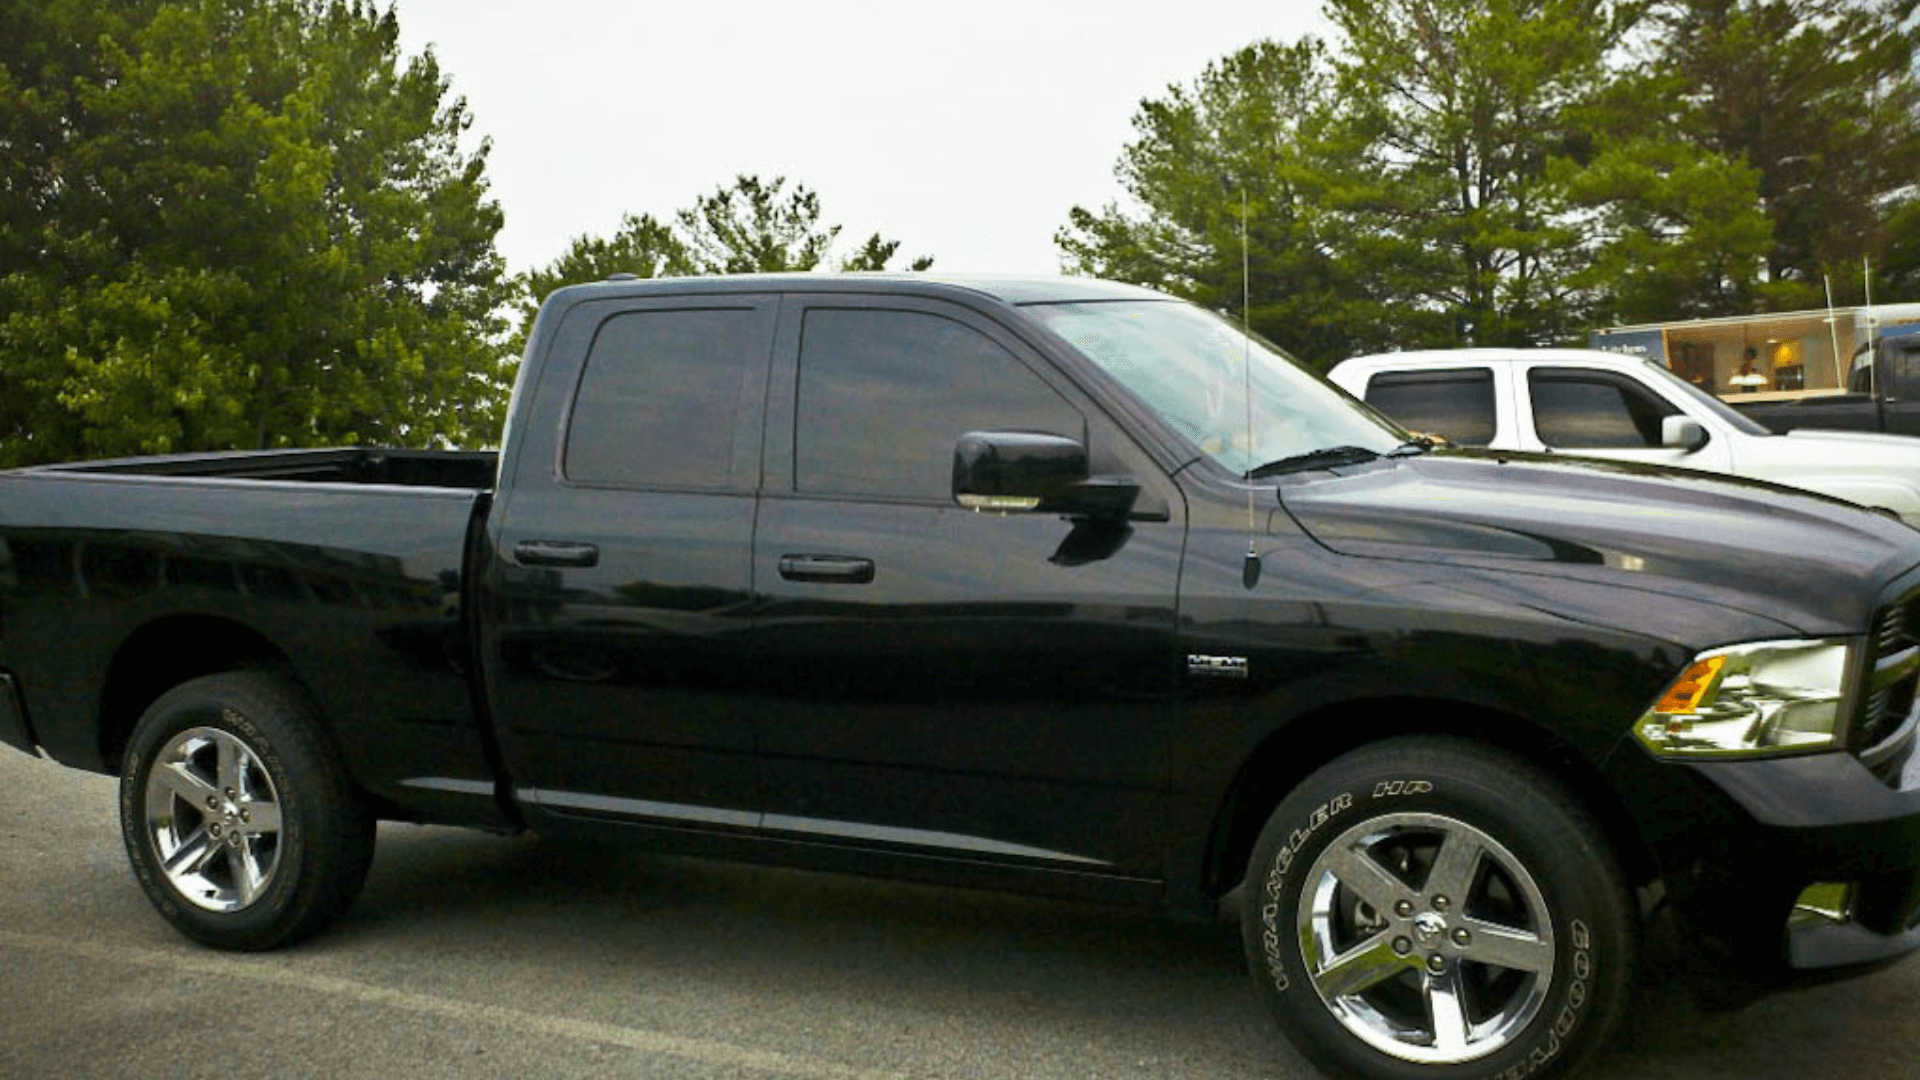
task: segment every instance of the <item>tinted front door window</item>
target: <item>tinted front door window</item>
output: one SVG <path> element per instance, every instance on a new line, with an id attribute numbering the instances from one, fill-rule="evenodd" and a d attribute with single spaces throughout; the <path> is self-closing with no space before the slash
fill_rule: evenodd
<path id="1" fill-rule="evenodd" d="M 796 416 L 796 489 L 807 494 L 950 502 L 953 450 L 960 437 L 970 430 L 1036 430 L 1080 439 L 1082 420 L 1051 388 L 1001 346 L 969 326 L 938 315 L 915 311 L 814 309 L 804 316 Z"/>
<path id="2" fill-rule="evenodd" d="M 1528 374 L 1536 434 L 1546 446 L 1559 449 L 1659 448 L 1662 444 L 1662 419 L 1680 411 L 1628 380 L 1603 373 L 1564 369 L 1534 369 Z"/>

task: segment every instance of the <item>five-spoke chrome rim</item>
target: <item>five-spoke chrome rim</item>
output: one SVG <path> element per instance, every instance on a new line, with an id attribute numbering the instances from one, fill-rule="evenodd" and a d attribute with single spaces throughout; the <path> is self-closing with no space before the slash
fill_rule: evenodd
<path id="1" fill-rule="evenodd" d="M 236 912 L 254 903 L 271 884 L 281 856 L 281 819 L 279 795 L 257 755 L 235 735 L 218 728 L 196 727 L 177 734 L 157 754 L 145 785 L 146 832 L 163 874 L 179 894 L 195 906 L 215 912 Z"/>
<path id="2" fill-rule="evenodd" d="M 1550 914 L 1538 886 L 1521 862 L 1489 835 L 1461 821 L 1436 814 L 1402 813 L 1372 819 L 1340 834 L 1313 863 L 1304 880 L 1296 925 L 1303 956 L 1319 996 L 1345 1028 L 1383 1054 L 1423 1064 L 1452 1064 L 1477 1059 L 1509 1045 L 1539 1014 L 1553 974 L 1555 953 Z"/>

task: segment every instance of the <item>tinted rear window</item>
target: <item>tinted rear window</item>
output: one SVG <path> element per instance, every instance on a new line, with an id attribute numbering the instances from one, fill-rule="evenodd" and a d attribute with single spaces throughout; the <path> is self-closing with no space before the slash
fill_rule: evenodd
<path id="1" fill-rule="evenodd" d="M 565 473 L 573 482 L 624 486 L 719 487 L 728 484 L 736 413 L 743 377 L 756 349 L 765 350 L 759 315 L 753 308 L 638 311 L 614 316 L 602 325 L 591 348 L 577 394 L 565 451 Z"/>
<path id="2" fill-rule="evenodd" d="M 1497 431 L 1494 383 L 1491 368 L 1471 368 L 1429 372 L 1382 373 L 1374 376 L 1367 385 L 1365 400 L 1414 433 L 1439 435 L 1456 445 L 1485 446 L 1491 444 Z"/>

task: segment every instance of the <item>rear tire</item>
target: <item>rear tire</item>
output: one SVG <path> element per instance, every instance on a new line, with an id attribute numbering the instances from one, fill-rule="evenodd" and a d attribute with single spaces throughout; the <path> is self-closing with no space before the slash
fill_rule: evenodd
<path id="1" fill-rule="evenodd" d="M 120 781 L 120 816 L 124 843 L 137 879 L 161 916 L 188 937 L 219 949 L 262 950 L 293 942 L 322 928 L 352 903 L 370 866 L 376 823 L 328 742 L 306 697 L 287 680 L 262 671 L 242 671 L 197 678 L 162 694 L 142 716 L 128 745 Z"/>
<path id="2" fill-rule="evenodd" d="M 1314 773 L 1280 803 L 1256 843 L 1249 867 L 1242 936 L 1258 992 L 1299 1051 L 1328 1075 L 1383 1080 L 1549 1077 L 1574 1067 L 1598 1047 L 1623 1013 L 1637 958 L 1638 929 L 1631 897 L 1601 829 L 1562 783 L 1519 757 L 1467 740 L 1423 737 L 1391 740 L 1355 751 Z"/>

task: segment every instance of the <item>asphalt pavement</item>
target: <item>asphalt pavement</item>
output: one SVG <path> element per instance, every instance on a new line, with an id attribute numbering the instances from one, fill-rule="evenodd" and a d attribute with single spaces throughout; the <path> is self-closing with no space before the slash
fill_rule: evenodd
<path id="1" fill-rule="evenodd" d="M 680 859 L 620 845 L 493 837 L 456 830 L 387 825 L 363 896 L 331 931 L 292 949 L 256 955 L 219 954 L 179 939 L 151 910 L 128 872 L 115 821 L 114 782 L 0 748 L 0 1079 L 309 1077 L 797 1078 L 815 1080 L 1312 1078 L 1315 1074 L 1273 1030 L 1249 991 L 1230 928 L 1180 925 L 1142 914 L 1079 904 Z M 1736 1012 L 1701 1012 L 1657 956 L 1623 1034 L 1587 1078 L 1920 1080 L 1920 957 L 1864 979 L 1778 995 Z"/>

